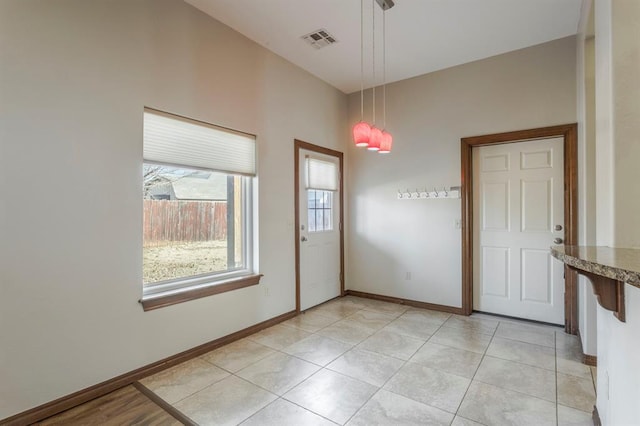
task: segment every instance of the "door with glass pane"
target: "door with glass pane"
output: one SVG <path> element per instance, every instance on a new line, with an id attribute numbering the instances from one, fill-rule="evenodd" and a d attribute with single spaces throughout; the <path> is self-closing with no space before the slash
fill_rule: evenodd
<path id="1" fill-rule="evenodd" d="M 304 310 L 317 305 L 340 295 L 341 288 L 340 235 L 340 215 L 339 158 L 303 149 L 298 150 L 299 186 L 299 216 L 298 220 L 299 232 L 300 309 Z"/>

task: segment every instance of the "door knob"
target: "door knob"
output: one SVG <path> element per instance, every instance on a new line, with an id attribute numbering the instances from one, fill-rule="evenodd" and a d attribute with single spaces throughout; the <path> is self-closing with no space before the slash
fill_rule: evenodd
<path id="1" fill-rule="evenodd" d="M 554 244 L 561 244 L 563 243 L 563 239 L 561 238 L 555 238 L 554 240 Z"/>
<path id="2" fill-rule="evenodd" d="M 303 236 L 302 235 L 301 240 L 302 242 L 306 242 L 307 241 L 307 237 Z"/>
<path id="3" fill-rule="evenodd" d="M 555 225 L 555 231 L 561 231 L 563 229 L 562 225 Z"/>

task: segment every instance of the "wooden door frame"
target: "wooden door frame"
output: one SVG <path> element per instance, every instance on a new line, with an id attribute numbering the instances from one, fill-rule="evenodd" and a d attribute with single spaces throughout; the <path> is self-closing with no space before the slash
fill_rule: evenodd
<path id="1" fill-rule="evenodd" d="M 302 149 L 334 157 L 338 158 L 339 162 L 339 188 L 340 192 L 339 215 L 339 228 L 340 262 L 340 296 L 344 296 L 345 292 L 344 277 L 344 209 L 343 155 L 342 152 L 323 147 L 296 139 L 294 141 L 294 171 L 295 177 L 294 181 L 295 225 L 295 278 L 296 300 L 296 312 L 300 313 L 300 221 L 299 217 L 300 201 L 299 197 L 300 191 L 300 163 L 299 159 L 300 150 Z"/>
<path id="2" fill-rule="evenodd" d="M 465 315 L 470 315 L 473 311 L 473 173 L 472 150 L 477 147 L 518 142 L 556 137 L 563 137 L 564 143 L 564 201 L 565 245 L 578 245 L 578 183 L 577 176 L 578 166 L 577 143 L 577 123 L 562 125 L 463 138 L 461 140 L 461 175 L 462 221 L 462 310 Z M 565 265 L 565 332 L 576 335 L 578 327 L 577 296 L 577 274 Z"/>

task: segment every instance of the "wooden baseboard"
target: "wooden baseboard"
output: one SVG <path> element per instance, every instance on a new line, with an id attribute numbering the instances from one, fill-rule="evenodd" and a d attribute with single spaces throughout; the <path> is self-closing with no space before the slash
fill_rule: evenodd
<path id="1" fill-rule="evenodd" d="M 1 426 L 15 426 L 32 424 L 104 395 L 131 384 L 141 379 L 206 353 L 217 348 L 250 335 L 296 316 L 296 311 L 291 311 L 254 325 L 239 331 L 198 346 L 156 362 L 126 373 L 111 379 L 47 403 L 7 418 L 0 421 Z"/>
<path id="2" fill-rule="evenodd" d="M 577 337 L 579 338 L 581 349 L 581 351 L 583 355 L 583 363 L 586 365 L 597 367 L 597 356 L 593 355 L 589 355 L 584 353 L 584 349 L 582 345 L 582 340 L 581 335 L 579 329 L 577 331 Z"/>
<path id="3" fill-rule="evenodd" d="M 462 308 L 453 307 L 444 305 L 434 304 L 389 296 L 375 294 L 352 290 L 346 290 L 344 295 L 349 295 L 393 303 L 415 307 L 456 314 L 460 315 L 464 315 Z"/>
<path id="4" fill-rule="evenodd" d="M 594 408 L 592 414 L 592 418 L 594 426 L 602 426 L 602 423 L 596 406 L 594 404 Z"/>

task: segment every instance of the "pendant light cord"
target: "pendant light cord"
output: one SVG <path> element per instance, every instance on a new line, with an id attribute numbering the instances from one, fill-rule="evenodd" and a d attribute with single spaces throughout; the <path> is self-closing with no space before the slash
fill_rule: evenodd
<path id="1" fill-rule="evenodd" d="M 363 83 L 364 77 L 364 44 L 363 37 L 364 39 L 363 21 L 363 17 L 364 13 L 363 4 L 364 0 L 361 0 L 361 13 L 360 20 L 361 32 L 360 36 L 361 48 L 361 121 L 364 121 L 364 81 Z"/>
<path id="2" fill-rule="evenodd" d="M 373 83 L 373 101 L 372 106 L 373 114 L 373 118 L 372 127 L 376 122 L 376 115 L 375 111 L 376 105 L 376 98 L 375 94 L 376 90 L 376 84 L 375 61 L 375 4 L 375 0 L 372 0 L 372 59 L 373 67 L 372 65 Z"/>
<path id="3" fill-rule="evenodd" d="M 386 14 L 383 9 L 383 32 L 382 30 L 383 38 L 383 130 L 386 129 Z"/>

